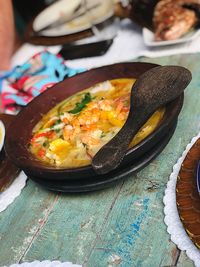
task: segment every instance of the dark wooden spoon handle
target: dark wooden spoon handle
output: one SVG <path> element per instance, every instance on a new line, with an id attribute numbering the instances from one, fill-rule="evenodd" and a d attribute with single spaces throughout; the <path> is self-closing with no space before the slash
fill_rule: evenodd
<path id="1" fill-rule="evenodd" d="M 119 166 L 126 153 L 129 144 L 134 136 L 155 110 L 176 98 L 176 97 L 180 95 L 187 86 L 191 80 L 192 76 L 189 70 L 179 66 L 159 66 L 149 70 L 140 76 L 140 78 L 136 81 L 131 90 L 131 94 L 130 109 L 128 118 L 121 130 L 116 134 L 114 138 L 101 148 L 94 157 L 92 161 L 92 166 L 97 174 L 105 174 Z"/>
<path id="2" fill-rule="evenodd" d="M 96 173 L 100 174 L 104 174 L 110 171 L 115 165 L 115 168 L 120 164 L 124 156 L 125 151 L 127 151 L 127 148 L 133 138 L 133 137 L 139 130 L 145 122 L 147 118 L 147 116 L 146 116 L 142 119 L 137 120 L 134 112 L 129 112 L 129 115 L 124 125 L 118 133 L 118 134 L 113 137 L 109 142 L 102 147 L 94 157 L 92 161 L 92 165 L 95 170 Z M 152 114 L 149 114 L 149 118 L 150 116 Z"/>

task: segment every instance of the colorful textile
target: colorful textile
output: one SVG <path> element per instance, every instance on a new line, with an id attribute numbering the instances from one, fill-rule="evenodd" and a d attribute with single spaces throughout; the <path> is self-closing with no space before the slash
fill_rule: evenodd
<path id="1" fill-rule="evenodd" d="M 47 51 L 43 51 L 35 55 L 26 62 L 20 66 L 15 67 L 12 71 L 5 73 L 2 76 L 0 73 L 0 85 L 1 99 L 3 112 L 8 113 L 17 113 L 21 108 L 29 103 L 33 98 L 37 96 L 48 88 L 57 83 L 68 77 L 72 76 L 80 72 L 84 71 L 84 69 L 73 69 L 66 66 L 63 59 L 60 55 L 54 55 Z"/>

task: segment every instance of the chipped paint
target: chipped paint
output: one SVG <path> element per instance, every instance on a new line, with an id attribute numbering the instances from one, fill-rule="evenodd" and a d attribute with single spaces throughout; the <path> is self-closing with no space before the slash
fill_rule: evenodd
<path id="1" fill-rule="evenodd" d="M 90 219 L 85 222 L 82 222 L 80 226 L 81 226 L 81 229 L 87 229 L 93 222 L 95 218 L 96 217 L 92 216 L 89 218 Z"/>
<path id="2" fill-rule="evenodd" d="M 128 226 L 124 230 L 123 226 L 117 223 L 116 228 L 120 234 L 121 244 L 123 244 L 123 248 L 122 246 L 118 248 L 117 249 L 116 251 L 120 256 L 123 261 L 127 262 L 127 266 L 130 266 L 130 263 L 133 264 L 131 254 L 132 247 L 134 246 L 137 238 L 139 237 L 142 224 L 144 220 L 148 215 L 149 204 L 150 200 L 149 198 L 145 198 L 145 199 L 138 201 L 138 200 L 134 202 L 134 206 L 136 202 L 137 203 L 137 207 L 141 205 L 141 211 L 134 221 Z"/>
<path id="3" fill-rule="evenodd" d="M 78 238 L 78 240 L 77 253 L 79 257 L 84 257 L 85 249 L 85 243 L 88 239 L 90 235 L 91 239 L 93 235 L 92 234 L 90 231 L 91 231 L 91 224 L 92 226 L 94 219 L 95 221 L 95 216 L 91 216 L 86 222 L 82 222 L 80 225 L 80 229 L 82 230 L 79 235 Z M 89 234 L 88 232 L 87 228 L 88 230 L 89 228 Z"/>
<path id="4" fill-rule="evenodd" d="M 173 247 L 175 248 L 172 248 L 171 252 L 172 258 L 172 265 L 176 265 L 179 257 L 180 255 L 180 251 L 177 247 Z"/>
<path id="5" fill-rule="evenodd" d="M 76 251 L 79 258 L 83 258 L 85 253 L 85 243 L 88 239 L 88 235 L 87 234 L 83 234 L 79 236 L 78 240 L 77 251 Z"/>
<path id="6" fill-rule="evenodd" d="M 137 236 L 139 235 L 139 231 L 142 223 L 144 219 L 147 215 L 148 207 L 149 203 L 149 199 L 147 198 L 146 197 L 143 201 L 143 209 L 142 211 L 136 219 L 130 226 L 131 232 L 131 234 L 127 235 L 128 244 L 131 245 L 133 245 Z"/>
<path id="7" fill-rule="evenodd" d="M 120 256 L 116 254 L 112 254 L 109 258 L 108 263 L 108 267 L 111 267 L 119 265 L 122 261 L 121 257 Z"/>
<path id="8" fill-rule="evenodd" d="M 146 190 L 150 192 L 153 192 L 158 189 L 160 188 L 160 186 L 159 182 L 153 180 L 149 180 L 145 187 L 145 191 Z"/>
<path id="9" fill-rule="evenodd" d="M 33 227 L 29 229 L 28 233 L 33 236 L 34 236 L 38 229 L 38 227 L 37 226 L 33 226 Z"/>
<path id="10" fill-rule="evenodd" d="M 11 249 L 13 252 L 13 256 L 14 262 L 18 262 L 23 254 L 24 254 L 27 249 L 27 246 L 28 248 L 30 244 L 32 241 L 33 237 L 32 235 L 30 236 L 25 238 L 21 246 L 20 244 L 18 247 L 11 247 Z"/>

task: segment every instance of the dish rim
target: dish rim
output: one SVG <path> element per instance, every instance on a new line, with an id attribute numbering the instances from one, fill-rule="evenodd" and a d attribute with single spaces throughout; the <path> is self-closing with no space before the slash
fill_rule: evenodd
<path id="1" fill-rule="evenodd" d="M 28 173 L 34 173 L 34 175 L 42 177 L 49 175 L 55 178 L 56 175 L 63 176 L 61 175 L 71 174 L 76 175 L 77 173 L 81 174 L 85 172 L 94 175 L 94 171 L 92 168 L 91 164 L 86 166 L 74 168 L 57 168 L 51 165 L 45 164 L 34 156 L 28 149 L 28 143 L 30 140 L 32 135 L 32 131 L 34 127 L 46 113 L 52 109 L 57 104 L 71 95 L 79 91 L 86 89 L 95 84 L 103 81 L 118 78 L 133 78 L 133 76 L 126 77 L 131 73 L 137 78 L 144 72 L 149 69 L 158 66 L 157 64 L 138 62 L 125 62 L 123 63 L 118 63 L 97 68 L 86 71 L 66 79 L 50 88 L 31 101 L 30 103 L 19 112 L 8 129 L 5 141 L 5 149 L 8 156 L 15 164 Z M 172 121 L 177 117 L 182 107 L 183 101 L 183 94 L 167 105 L 168 109 L 167 108 L 169 118 L 166 118 L 167 112 L 165 112 L 163 119 L 156 129 L 148 136 L 137 145 L 129 149 L 122 163 L 127 159 L 125 158 L 129 156 L 132 161 L 132 155 L 133 155 L 146 145 L 150 143 L 152 139 L 156 134 L 159 135 L 163 129 L 167 128 Z M 20 130 L 17 131 L 15 135 L 13 135 L 13 128 L 18 128 L 22 130 L 23 135 L 19 134 Z M 72 85 L 74 86 L 72 92 L 67 91 Z M 40 112 L 35 114 L 33 110 L 40 110 Z M 67 88 L 64 90 L 58 90 L 63 88 L 63 87 Z M 81 85 L 84 80 L 85 86 Z M 49 96 L 51 96 L 50 102 L 49 100 Z M 175 111 L 175 115 L 171 113 Z M 125 75 L 128 71 L 129 74 Z M 78 83 L 74 83 L 75 80 Z M 26 130 L 24 132 L 24 126 Z M 19 127 L 21 123 L 21 128 Z M 47 101 L 48 107 L 46 104 Z"/>
<path id="2" fill-rule="evenodd" d="M 193 40 L 199 36 L 200 34 L 200 29 L 195 29 L 191 32 L 195 32 L 192 35 L 190 31 L 186 35 L 174 40 L 162 41 L 152 41 L 148 40 L 147 35 L 152 34 L 153 36 L 153 32 L 148 29 L 145 26 L 142 30 L 143 39 L 146 46 L 150 47 L 167 46 L 176 45 L 188 42 Z M 188 37 L 186 36 L 190 34 L 191 34 L 191 36 Z"/>

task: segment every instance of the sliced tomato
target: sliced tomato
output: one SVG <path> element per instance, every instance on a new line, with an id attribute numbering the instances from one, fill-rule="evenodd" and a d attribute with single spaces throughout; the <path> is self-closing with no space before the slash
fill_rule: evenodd
<path id="1" fill-rule="evenodd" d="M 54 137 L 55 136 L 55 132 L 53 131 L 47 131 L 49 132 L 39 133 L 33 136 L 33 138 L 31 140 L 31 144 L 35 144 L 38 138 L 41 137 L 45 137 L 49 138 L 49 139 Z"/>
<path id="2" fill-rule="evenodd" d="M 39 157 L 43 158 L 45 155 L 45 150 L 41 148 L 42 149 L 39 149 L 37 154 L 38 154 Z"/>

